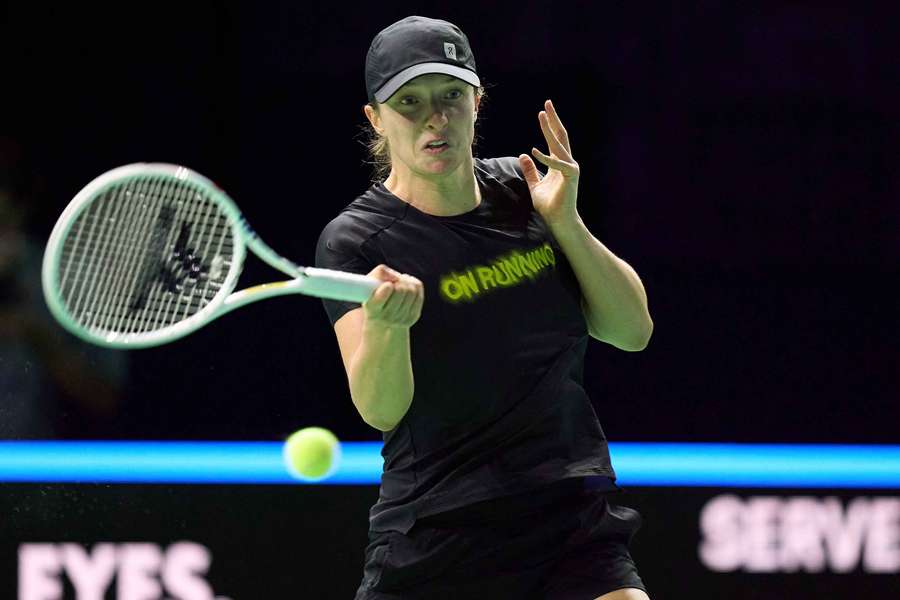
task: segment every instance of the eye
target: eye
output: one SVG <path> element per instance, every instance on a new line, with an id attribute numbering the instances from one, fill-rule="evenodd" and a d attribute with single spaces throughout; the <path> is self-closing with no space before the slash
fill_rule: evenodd
<path id="1" fill-rule="evenodd" d="M 454 89 L 450 91 L 449 90 L 448 95 L 453 99 L 457 99 L 461 97 L 463 92 L 459 89 Z"/>
<path id="2" fill-rule="evenodd" d="M 408 106 L 413 104 L 418 101 L 417 100 L 414 96 L 408 95 L 409 96 L 405 96 L 400 99 L 400 104 L 403 105 Z"/>

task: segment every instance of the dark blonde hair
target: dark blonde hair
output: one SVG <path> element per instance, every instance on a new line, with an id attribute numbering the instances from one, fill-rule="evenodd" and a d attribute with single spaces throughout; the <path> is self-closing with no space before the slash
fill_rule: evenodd
<path id="1" fill-rule="evenodd" d="M 391 169 L 390 151 L 387 138 L 375 130 L 368 120 L 362 127 L 364 138 L 362 143 L 366 146 L 369 156 L 367 163 L 372 165 L 372 183 L 378 183 L 387 178 Z M 475 97 L 479 102 L 479 116 L 484 106 L 487 95 L 483 85 L 474 89 Z M 479 117 L 476 121 L 475 136 L 473 140 L 473 147 L 475 147 L 479 138 L 477 128 Z M 368 103 L 376 113 L 380 110 L 377 103 Z"/>

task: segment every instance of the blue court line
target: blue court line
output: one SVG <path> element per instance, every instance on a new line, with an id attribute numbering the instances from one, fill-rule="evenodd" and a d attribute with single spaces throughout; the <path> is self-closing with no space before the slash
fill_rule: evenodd
<path id="1" fill-rule="evenodd" d="M 300 481 L 291 477 L 283 464 L 281 442 L 55 441 L 0 441 L 0 482 L 169 483 L 200 484 L 286 484 L 306 483 L 357 485 L 379 483 L 383 464 L 380 442 L 342 442 L 340 463 L 334 474 L 318 482 Z M 620 442 L 609 446 L 621 486 L 671 486 L 793 488 L 900 488 L 900 445 L 721 444 L 717 443 L 648 443 Z"/>

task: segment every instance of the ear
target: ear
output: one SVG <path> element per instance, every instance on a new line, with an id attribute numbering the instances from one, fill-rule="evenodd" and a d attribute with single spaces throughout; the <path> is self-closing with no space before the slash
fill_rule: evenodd
<path id="1" fill-rule="evenodd" d="M 363 107 L 364 114 L 369 121 L 372 126 L 378 134 L 383 135 L 383 130 L 381 127 L 381 119 L 379 113 L 369 104 L 365 104 Z"/>
<path id="2" fill-rule="evenodd" d="M 480 96 L 476 95 L 475 98 L 475 111 L 476 117 L 480 106 L 481 98 Z"/>

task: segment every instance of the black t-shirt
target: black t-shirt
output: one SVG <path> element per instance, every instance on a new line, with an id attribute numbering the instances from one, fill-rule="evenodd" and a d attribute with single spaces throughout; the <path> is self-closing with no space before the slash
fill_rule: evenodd
<path id="1" fill-rule="evenodd" d="M 409 331 L 415 390 L 410 409 L 394 429 L 384 433 L 384 467 L 379 498 L 369 513 L 371 529 L 409 531 L 416 519 L 482 500 L 522 492 L 569 477 L 587 477 L 601 486 L 615 487 L 606 439 L 582 383 L 584 356 L 588 338 L 579 285 L 570 265 L 533 206 L 517 158 L 475 159 L 475 172 L 483 202 L 470 212 L 448 217 L 428 215 L 390 193 L 381 183 L 374 184 L 325 227 L 317 245 L 316 266 L 365 274 L 381 263 L 422 280 L 426 292 L 421 318 Z M 323 304 L 332 323 L 359 304 L 327 300 Z"/>

